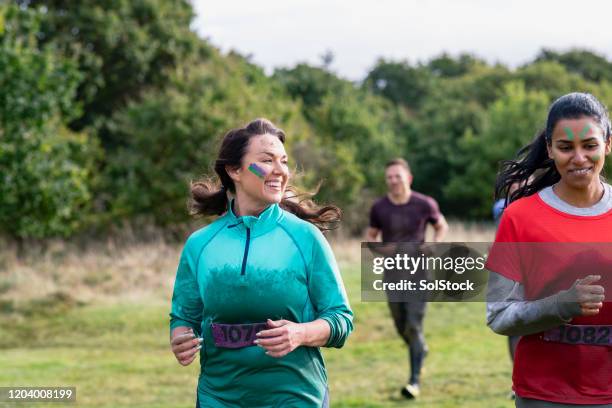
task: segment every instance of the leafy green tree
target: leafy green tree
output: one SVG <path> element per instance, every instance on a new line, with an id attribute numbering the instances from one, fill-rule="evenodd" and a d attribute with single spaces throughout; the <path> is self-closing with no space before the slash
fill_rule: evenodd
<path id="1" fill-rule="evenodd" d="M 407 153 L 415 177 L 413 186 L 417 190 L 433 196 L 438 200 L 443 211 L 448 215 L 463 216 L 462 211 L 445 192 L 445 187 L 456 175 L 453 169 L 452 161 L 459 151 L 459 143 L 467 128 L 476 132 L 480 131 L 484 114 L 488 106 L 504 94 L 504 84 L 512 79 L 510 71 L 502 65 L 488 66 L 481 64 L 472 64 L 470 70 L 463 75 L 437 79 L 414 117 L 412 129 L 409 133 Z"/>
<path id="2" fill-rule="evenodd" d="M 189 181 L 197 178 L 204 173 L 211 173 L 221 139 L 228 130 L 240 126 L 257 117 L 267 117 L 288 132 L 287 149 L 307 136 L 307 127 L 300 115 L 299 107 L 257 67 L 250 64 L 236 54 L 225 57 L 216 54 L 208 62 L 188 64 L 174 73 L 171 84 L 164 89 L 149 92 L 140 100 L 131 103 L 114 117 L 116 125 L 114 131 L 123 142 L 109 159 L 105 175 L 106 184 L 104 190 L 111 209 L 112 218 L 142 218 L 167 227 L 187 220 L 186 201 L 189 194 Z"/>
<path id="3" fill-rule="evenodd" d="M 294 68 L 276 71 L 274 78 L 285 87 L 291 96 L 302 103 L 302 111 L 315 134 L 307 148 L 299 150 L 302 163 L 310 176 L 305 178 L 308 185 L 313 185 L 318 178 L 323 180 L 319 195 L 323 201 L 334 203 L 343 207 L 349 230 L 357 233 L 367 221 L 363 214 L 363 203 L 368 202 L 384 191 L 384 164 L 391 158 L 404 155 L 407 140 L 406 133 L 412 129 L 403 108 L 397 105 L 323 69 L 301 64 Z"/>
<path id="4" fill-rule="evenodd" d="M 458 142 L 467 128 L 480 129 L 484 109 L 477 100 L 465 100 L 449 97 L 447 93 L 450 86 L 445 88 L 435 88 L 432 93 L 424 102 L 423 107 L 419 113 L 415 126 L 415 134 L 407 148 L 414 179 L 413 187 L 419 191 L 433 196 L 439 203 L 443 211 L 448 214 L 452 214 L 453 210 L 446 199 L 443 191 L 444 187 L 454 175 L 449 162 L 458 151 Z"/>
<path id="5" fill-rule="evenodd" d="M 564 66 L 567 71 L 577 74 L 590 81 L 599 82 L 603 80 L 612 81 L 612 63 L 606 57 L 588 50 L 579 49 L 575 49 L 565 52 L 559 52 L 549 49 L 543 49 L 536 58 L 535 62 L 547 61 L 550 62 L 556 62 Z"/>
<path id="6" fill-rule="evenodd" d="M 395 107 L 383 98 L 373 96 L 347 84 L 340 93 L 329 93 L 322 101 L 321 105 L 314 109 L 310 123 L 317 135 L 326 145 L 337 146 L 341 144 L 351 145 L 355 152 L 354 158 L 367 186 L 372 187 L 381 181 L 380 175 L 381 169 L 385 162 L 402 150 L 403 146 L 394 132 L 394 125 L 400 114 Z"/>
<path id="7" fill-rule="evenodd" d="M 108 130 L 108 119 L 129 101 L 140 96 L 149 87 L 163 87 L 169 78 L 168 70 L 177 67 L 181 61 L 194 55 L 206 56 L 209 50 L 205 42 L 199 40 L 189 27 L 194 14 L 189 0 L 109 0 L 102 2 L 91 0 L 82 0 L 77 3 L 69 0 L 16 0 L 21 7 L 44 10 L 38 37 L 41 45 L 52 44 L 65 55 L 76 59 L 84 78 L 78 88 L 77 99 L 83 106 L 81 114 L 74 119 L 70 126 L 77 131 L 93 124 L 102 129 L 100 136 L 106 146 L 115 142 Z"/>
<path id="8" fill-rule="evenodd" d="M 500 161 L 514 158 L 517 151 L 523 146 L 531 142 L 536 133 L 545 125 L 546 113 L 550 102 L 546 93 L 535 91 L 528 92 L 522 82 L 510 82 L 505 87 L 505 94 L 498 100 L 489 106 L 483 118 L 482 129 L 478 134 L 468 127 L 459 143 L 457 154 L 451 156 L 451 162 L 455 175 L 445 187 L 445 195 L 457 213 L 472 218 L 490 218 L 495 181 Z"/>
<path id="9" fill-rule="evenodd" d="M 37 36 L 40 13 L 21 10 L 14 5 L 2 9 L 5 23 L 0 35 L 0 179 L 0 229 L 16 238 L 39 238 L 57 235 L 67 236 L 77 230 L 86 218 L 91 200 L 90 185 L 92 163 L 96 153 L 95 147 L 84 133 L 75 133 L 68 130 L 65 124 L 79 113 L 74 98 L 80 77 L 73 61 L 56 56 L 53 49 L 38 46 Z"/>
<path id="10" fill-rule="evenodd" d="M 514 73 L 513 78 L 524 83 L 527 90 L 544 91 L 552 100 L 567 93 L 577 91 L 583 91 L 589 86 L 589 82 L 579 75 L 568 71 L 564 66 L 557 62 L 551 61 L 542 61 L 529 64 L 521 68 Z"/>
<path id="11" fill-rule="evenodd" d="M 303 113 L 308 118 L 312 108 L 319 106 L 326 95 L 340 91 L 345 84 L 345 82 L 324 68 L 314 67 L 303 63 L 297 65 L 293 68 L 287 69 L 278 69 L 274 72 L 273 79 L 281 85 L 292 98 L 301 100 L 303 107 Z"/>
<path id="12" fill-rule="evenodd" d="M 445 52 L 438 56 L 433 58 L 428 62 L 427 67 L 433 76 L 450 78 L 454 77 L 458 77 L 466 74 L 477 67 L 487 66 L 486 62 L 479 58 L 469 53 L 461 53 L 455 58 Z"/>
<path id="13" fill-rule="evenodd" d="M 364 87 L 374 93 L 383 96 L 396 104 L 401 105 L 415 109 L 419 108 L 423 100 L 431 90 L 434 78 L 430 70 L 425 67 L 419 66 L 412 66 L 406 61 L 396 62 L 380 59 L 369 73 L 364 81 Z"/>

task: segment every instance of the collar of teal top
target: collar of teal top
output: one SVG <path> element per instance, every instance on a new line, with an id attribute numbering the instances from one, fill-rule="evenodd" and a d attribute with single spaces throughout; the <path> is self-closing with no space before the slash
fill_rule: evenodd
<path id="1" fill-rule="evenodd" d="M 248 227 L 251 231 L 251 236 L 262 235 L 275 227 L 282 217 L 283 211 L 277 203 L 269 205 L 259 216 L 251 216 L 249 215 L 240 217 L 235 215 L 233 208 L 234 198 L 228 202 L 228 209 L 227 216 L 229 220 L 228 226 L 231 226 L 237 230 L 243 231 Z"/>

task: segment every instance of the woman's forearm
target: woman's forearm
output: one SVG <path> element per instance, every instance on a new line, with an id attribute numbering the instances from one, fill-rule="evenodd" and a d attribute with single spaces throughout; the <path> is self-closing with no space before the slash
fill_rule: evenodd
<path id="1" fill-rule="evenodd" d="M 491 271 L 489 279 L 487 298 L 487 325 L 498 334 L 509 335 L 526 335 L 540 332 L 568 322 L 573 317 L 580 313 L 576 309 L 578 303 L 565 301 L 560 293 L 541 299 L 530 301 L 525 300 L 524 289 L 521 284 Z"/>
<path id="2" fill-rule="evenodd" d="M 326 320 L 322 319 L 316 319 L 314 321 L 302 324 L 304 330 L 302 344 L 303 346 L 314 347 L 321 347 L 326 345 L 329 339 L 331 333 L 331 329 L 330 325 Z"/>

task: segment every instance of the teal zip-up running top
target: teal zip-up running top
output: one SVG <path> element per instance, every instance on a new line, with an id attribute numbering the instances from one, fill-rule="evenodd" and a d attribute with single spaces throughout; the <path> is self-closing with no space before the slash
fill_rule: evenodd
<path id="1" fill-rule="evenodd" d="M 253 216 L 236 217 L 229 204 L 229 211 L 209 225 L 193 233 L 187 240 L 180 259 L 173 293 L 170 327 L 189 326 L 204 338 L 200 355 L 201 370 L 198 385 L 200 407 L 321 407 L 327 385 L 327 377 L 323 359 L 319 348 L 301 346 L 282 358 L 269 357 L 263 348 L 254 346 L 235 349 L 216 347 L 210 323 L 233 324 L 261 323 L 269 319 L 275 320 L 284 319 L 299 323 L 323 319 L 328 322 L 331 330 L 326 347 L 342 347 L 352 328 L 352 314 L 333 253 L 322 233 L 313 225 L 280 208 L 278 204 L 271 205 L 257 217 Z"/>

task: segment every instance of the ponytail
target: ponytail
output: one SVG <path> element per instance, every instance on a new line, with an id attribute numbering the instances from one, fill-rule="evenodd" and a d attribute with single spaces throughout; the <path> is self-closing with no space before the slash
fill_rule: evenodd
<path id="1" fill-rule="evenodd" d="M 495 199 L 506 198 L 506 205 L 520 198 L 529 196 L 548 186 L 551 186 L 560 180 L 560 176 L 554 164 L 554 161 L 548 157 L 546 131 L 542 130 L 534 139 L 532 143 L 524 147 L 517 153 L 517 157 L 513 160 L 507 160 L 502 162 L 500 171 L 497 178 L 495 189 Z M 512 190 L 513 185 L 518 187 Z"/>
<path id="2" fill-rule="evenodd" d="M 285 210 L 292 213 L 298 217 L 315 225 L 322 231 L 326 231 L 336 229 L 339 225 L 342 216 L 342 212 L 340 208 L 334 205 L 319 206 L 311 199 L 317 192 L 301 192 L 293 186 L 287 186 L 285 194 L 285 198 L 281 201 L 280 206 Z"/>
<path id="3" fill-rule="evenodd" d="M 223 214 L 227 209 L 227 198 L 226 189 L 223 185 L 219 186 L 210 180 L 198 180 L 200 181 L 191 182 L 190 191 L 191 196 L 188 205 L 190 214 L 196 216 L 219 215 Z"/>

